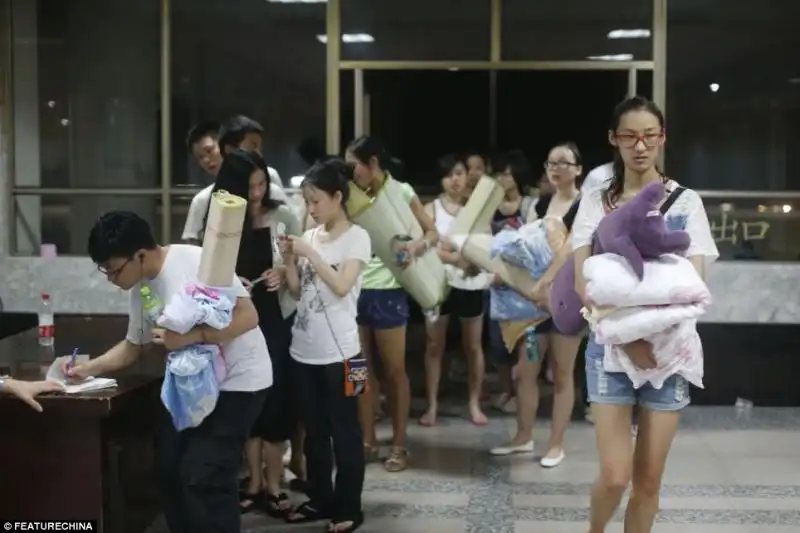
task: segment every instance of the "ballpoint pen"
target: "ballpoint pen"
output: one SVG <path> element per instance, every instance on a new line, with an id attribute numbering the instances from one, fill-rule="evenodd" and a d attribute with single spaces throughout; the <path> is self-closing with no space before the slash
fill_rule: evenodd
<path id="1" fill-rule="evenodd" d="M 73 368 L 75 367 L 77 354 L 78 354 L 78 347 L 74 348 L 74 349 L 70 359 L 70 361 L 67 367 L 68 371 Z"/>

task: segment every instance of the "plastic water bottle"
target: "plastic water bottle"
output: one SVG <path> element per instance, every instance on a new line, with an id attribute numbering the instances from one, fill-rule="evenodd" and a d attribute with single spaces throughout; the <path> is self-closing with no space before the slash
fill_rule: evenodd
<path id="1" fill-rule="evenodd" d="M 49 293 L 42 293 L 40 303 L 38 314 L 38 342 L 41 347 L 54 347 L 54 314 Z"/>
<path id="2" fill-rule="evenodd" d="M 142 308 L 145 316 L 152 325 L 156 325 L 162 313 L 163 309 L 161 303 L 152 292 L 150 288 L 146 286 L 142 286 L 140 289 L 140 293 L 142 301 Z"/>
<path id="3" fill-rule="evenodd" d="M 395 257 L 396 264 L 399 266 L 403 264 L 408 258 L 408 252 L 404 247 L 414 239 L 409 235 L 395 235 L 391 240 L 390 245 Z"/>

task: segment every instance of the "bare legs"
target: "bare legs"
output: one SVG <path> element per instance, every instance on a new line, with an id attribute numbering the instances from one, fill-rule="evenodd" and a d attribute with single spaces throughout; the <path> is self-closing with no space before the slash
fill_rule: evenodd
<path id="1" fill-rule="evenodd" d="M 482 336 L 483 316 L 461 319 L 462 337 L 463 348 L 467 359 L 469 371 L 469 399 L 468 403 L 470 419 L 475 425 L 485 425 L 488 421 L 480 406 L 480 402 L 485 371 L 485 364 L 482 346 Z M 426 378 L 427 410 L 420 420 L 420 424 L 424 426 L 432 426 L 436 424 L 438 401 L 438 395 L 441 373 L 442 359 L 444 352 L 449 317 L 444 316 L 432 323 L 426 320 L 426 329 L 427 337 L 425 359 Z"/>
<path id="2" fill-rule="evenodd" d="M 552 358 L 553 365 L 554 391 L 551 433 L 547 451 L 543 457 L 547 459 L 555 459 L 563 455 L 563 442 L 565 433 L 571 419 L 575 399 L 574 372 L 575 361 L 582 337 L 568 336 L 556 333 L 550 333 L 550 350 L 549 354 Z"/>
<path id="3" fill-rule="evenodd" d="M 263 439 L 255 437 L 247 440 L 245 447 L 245 456 L 248 469 L 249 481 L 245 490 L 247 494 L 256 497 L 265 489 L 267 484 L 264 473 L 264 469 L 262 453 L 262 447 Z M 245 505 L 249 502 L 245 501 L 241 503 Z"/>
<path id="4" fill-rule="evenodd" d="M 473 424 L 480 426 L 485 425 L 488 421 L 480 406 L 480 401 L 483 389 L 483 382 L 485 374 L 485 361 L 482 344 L 483 320 L 483 314 L 475 317 L 461 319 L 462 337 L 463 348 L 468 362 L 469 401 L 468 405 L 470 418 Z"/>
<path id="5" fill-rule="evenodd" d="M 532 441 L 532 433 L 538 409 L 539 399 L 538 378 L 542 363 L 541 358 L 535 361 L 529 360 L 524 342 L 520 342 L 516 348 L 517 355 L 516 376 L 517 420 L 517 431 L 515 436 L 508 445 L 508 447 L 518 447 Z M 543 340 L 546 336 L 540 335 L 536 339 L 540 343 L 539 352 L 544 353 L 545 349 Z"/>
<path id="6" fill-rule="evenodd" d="M 650 533 L 658 509 L 660 485 L 667 456 L 678 426 L 679 412 L 660 412 L 639 408 L 639 432 L 636 440 L 635 451 L 631 434 L 632 407 L 628 406 L 593 404 L 592 408 L 600 463 L 600 474 L 592 489 L 590 519 L 590 533 L 604 533 L 607 524 L 618 507 L 624 492 L 632 480 L 633 485 L 625 516 L 625 533 Z"/>
<path id="7" fill-rule="evenodd" d="M 625 533 L 650 533 L 659 505 L 659 494 L 666 460 L 677 430 L 680 412 L 662 412 L 639 409 L 637 441 L 633 461 L 632 491 L 625 515 Z"/>
<path id="8" fill-rule="evenodd" d="M 427 427 L 434 426 L 436 422 L 438 406 L 438 396 L 442 365 L 442 360 L 445 348 L 447 332 L 450 316 L 440 316 L 435 322 L 425 321 L 426 332 L 425 375 L 427 410 L 420 419 L 420 424 Z"/>
<path id="9" fill-rule="evenodd" d="M 407 453 L 405 449 L 405 437 L 410 408 L 410 386 L 405 366 L 406 326 L 382 330 L 374 330 L 375 344 L 381 360 L 385 376 L 384 385 L 387 390 L 387 400 L 393 428 L 392 451 L 385 464 L 388 471 L 401 471 L 407 467 Z M 374 391 L 359 396 L 359 410 L 366 446 L 372 448 L 376 445 L 375 424 L 375 406 Z M 364 353 L 372 370 L 370 358 L 374 357 L 374 350 L 366 349 L 365 339 L 371 341 L 369 328 L 360 327 L 360 331 Z"/>

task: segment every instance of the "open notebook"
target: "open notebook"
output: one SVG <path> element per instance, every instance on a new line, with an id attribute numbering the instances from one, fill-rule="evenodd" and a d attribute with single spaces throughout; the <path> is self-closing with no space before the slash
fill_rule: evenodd
<path id="1" fill-rule="evenodd" d="M 72 385 L 67 385 L 63 391 L 68 394 L 73 394 L 97 391 L 117 387 L 117 382 L 115 379 L 107 378 L 100 378 L 90 377 L 81 383 Z"/>
<path id="2" fill-rule="evenodd" d="M 106 378 L 87 377 L 83 382 L 65 386 L 64 392 L 68 394 L 75 394 L 107 389 L 117 387 L 117 383 L 116 379 Z M 71 356 L 64 356 L 56 359 L 51 365 L 47 373 L 46 379 L 63 383 L 66 381 L 66 378 L 61 370 L 61 361 Z M 87 358 L 89 356 L 82 356 Z"/>

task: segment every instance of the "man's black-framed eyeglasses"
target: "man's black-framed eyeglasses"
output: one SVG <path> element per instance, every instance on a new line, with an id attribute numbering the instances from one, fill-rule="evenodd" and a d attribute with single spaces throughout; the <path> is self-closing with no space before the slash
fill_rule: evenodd
<path id="1" fill-rule="evenodd" d="M 121 274 L 121 273 L 134 258 L 127 258 L 120 266 L 114 269 L 109 269 L 101 265 L 97 265 L 97 270 L 102 274 L 111 279 L 115 278 Z"/>

